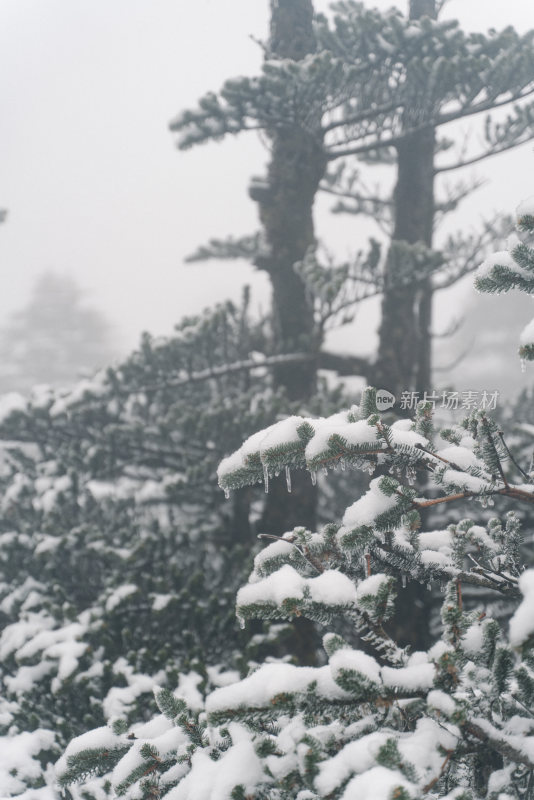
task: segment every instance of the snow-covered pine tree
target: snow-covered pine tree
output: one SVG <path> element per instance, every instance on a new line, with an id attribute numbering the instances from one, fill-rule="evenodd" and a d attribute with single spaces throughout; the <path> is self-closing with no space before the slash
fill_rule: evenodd
<path id="1" fill-rule="evenodd" d="M 153 683 L 175 687 L 179 675 L 196 669 L 197 679 L 207 681 L 213 666 L 242 667 L 245 640 L 236 623 L 233 604 L 235 592 L 247 575 L 254 541 L 252 527 L 264 503 L 264 492 L 242 492 L 227 503 L 216 485 L 216 467 L 222 456 L 249 434 L 287 412 L 288 404 L 279 391 L 273 390 L 262 323 L 251 321 L 246 300 L 242 307 L 226 304 L 179 324 L 173 337 L 155 340 L 146 335 L 139 350 L 114 367 L 65 390 L 38 388 L 29 399 L 13 394 L 0 398 L 0 794 L 11 797 L 46 784 L 51 793 L 50 767 L 70 739 L 118 714 L 132 720 L 150 713 Z"/>
<path id="2" fill-rule="evenodd" d="M 430 390 L 430 334 L 432 291 L 445 287 L 475 267 L 486 236 L 457 235 L 446 241 L 432 242 L 432 233 L 438 222 L 478 185 L 461 180 L 453 187 L 435 181 L 532 139 L 533 32 L 520 35 L 508 27 L 501 32 L 464 34 L 456 21 L 434 19 L 443 4 L 435 0 L 411 0 L 409 16 L 393 8 L 384 14 L 352 0 L 334 3 L 332 19 L 316 14 L 314 40 L 309 30 L 310 2 L 271 2 L 271 15 L 306 15 L 305 48 L 299 38 L 299 54 L 266 50 L 266 59 L 259 77 L 228 79 L 218 94 L 210 93 L 200 100 L 198 108 L 180 113 L 171 124 L 181 150 L 250 130 L 284 134 L 285 142 L 302 142 L 295 163 L 308 152 L 309 173 L 299 176 L 302 190 L 294 207 L 299 214 L 292 228 L 288 214 L 286 235 L 293 251 L 310 246 L 312 209 L 318 187 L 338 197 L 338 210 L 367 215 L 380 223 L 393 241 L 387 259 L 378 260 L 372 275 L 354 265 L 343 284 L 341 270 L 336 277 L 346 299 L 360 299 L 369 293 L 369 278 L 385 296 L 378 364 L 353 360 L 353 369 L 395 393 L 412 388 Z M 281 252 L 265 224 L 261 233 L 240 240 L 214 241 L 197 254 L 202 257 L 243 257 L 251 259 L 275 281 L 279 278 Z M 284 177 L 271 168 L 267 177 L 252 181 L 250 194 L 259 203 L 262 222 L 278 207 Z M 480 136 L 481 150 L 463 153 L 449 124 L 481 114 L 489 115 Z M 397 165 L 397 185 L 393 195 L 368 187 L 360 165 Z M 320 328 L 311 344 L 320 364 L 323 345 Z M 310 253 L 307 272 L 317 277 L 321 267 Z M 328 306 L 311 281 L 309 288 L 318 305 Z M 509 112 L 505 119 L 491 111 L 507 105 Z M 284 272 L 292 266 L 286 252 Z"/>
<path id="3" fill-rule="evenodd" d="M 375 389 L 367 389 L 359 405 L 326 418 L 292 416 L 253 435 L 218 467 L 219 485 L 227 493 L 261 482 L 267 490 L 272 474 L 285 472 L 289 489 L 293 470 L 307 469 L 313 481 L 319 470 L 352 469 L 383 473 L 372 480 L 368 491 L 347 508 L 341 521 L 316 532 L 297 527 L 274 540 L 256 556 L 252 577 L 237 594 L 237 613 L 242 622 L 259 617 L 283 621 L 304 615 L 330 630 L 324 636 L 325 661 L 321 667 L 299 667 L 278 661 L 263 664 L 241 681 L 210 691 L 203 704 L 184 690 L 155 690 L 160 715 L 150 722 L 130 726 L 118 719 L 71 742 L 57 768 L 64 787 L 100 770 L 123 797 L 177 800 L 417 800 L 524 800 L 534 793 L 534 570 L 524 571 L 520 555 L 521 527 L 514 511 L 477 525 L 472 503 L 488 508 L 505 498 L 518 507 L 534 505 L 534 487 L 525 468 L 512 458 L 501 430 L 483 409 L 471 413 L 462 424 L 439 430 L 434 425 L 431 403 L 420 403 L 415 418 L 392 423 L 377 410 Z M 387 634 L 397 595 L 409 581 L 442 586 L 442 638 L 426 651 L 410 653 Z M 516 606 L 509 625 L 504 630 L 481 609 L 466 610 L 462 593 L 465 586 L 483 587 L 511 600 Z M 422 526 L 423 511 L 458 506 L 466 511 L 463 520 L 437 530 Z M 421 475 L 429 482 L 424 493 L 413 485 Z M 526 275 L 506 262 L 510 279 Z M 504 267 L 500 257 L 491 267 L 497 278 Z M 519 228 L 534 228 L 520 213 Z"/>
<path id="4" fill-rule="evenodd" d="M 268 274 L 273 290 L 274 347 L 276 352 L 303 351 L 311 358 L 297 368 L 280 367 L 275 375 L 291 397 L 308 398 L 320 367 L 335 367 L 399 394 L 405 390 L 430 391 L 432 371 L 432 293 L 448 287 L 475 267 L 482 252 L 503 232 L 489 221 L 471 236 L 464 231 L 439 239 L 434 235 L 439 224 L 480 183 L 461 180 L 452 187 L 444 180 L 467 164 L 480 161 L 528 141 L 532 135 L 532 32 L 520 36 L 509 28 L 499 33 L 465 35 L 456 22 L 438 20 L 439 0 L 410 0 L 408 16 L 395 9 L 383 14 L 354 1 L 335 3 L 330 18 L 314 14 L 312 0 L 271 0 L 271 30 L 261 76 L 228 80 L 218 95 L 212 93 L 201 99 L 197 109 L 180 113 L 171 124 L 181 149 L 258 128 L 271 151 L 266 176 L 252 179 L 249 194 L 258 204 L 260 232 L 240 239 L 214 240 L 194 254 L 194 259 L 243 257 Z M 366 215 L 379 225 L 380 244 L 373 240 L 368 253 L 360 253 L 343 264 L 327 263 L 317 245 L 312 211 L 317 192 L 322 190 L 337 198 L 336 210 Z M 331 322 L 350 321 L 359 303 L 376 294 L 383 295 L 377 359 L 325 352 L 325 334 Z M 315 528 L 314 489 L 295 474 L 293 495 L 288 497 L 281 482 L 275 479 L 265 508 L 264 527 L 278 534 L 297 522 Z M 449 123 L 514 104 L 506 121 L 489 118 L 480 138 L 484 145 L 480 151 L 465 153 L 455 143 L 457 132 Z M 380 187 L 369 189 L 361 165 L 388 164 L 396 169 L 396 187 L 391 193 Z M 416 601 L 417 586 L 405 594 Z M 425 642 L 412 634 L 417 647 Z"/>

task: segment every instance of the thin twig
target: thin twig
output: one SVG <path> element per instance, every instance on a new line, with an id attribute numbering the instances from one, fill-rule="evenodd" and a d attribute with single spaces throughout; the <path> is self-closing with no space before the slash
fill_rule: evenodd
<path id="1" fill-rule="evenodd" d="M 427 793 L 433 788 L 443 775 L 448 763 L 455 751 L 453 750 L 448 750 L 446 757 L 441 767 L 439 774 L 425 786 L 422 788 L 423 793 Z"/>

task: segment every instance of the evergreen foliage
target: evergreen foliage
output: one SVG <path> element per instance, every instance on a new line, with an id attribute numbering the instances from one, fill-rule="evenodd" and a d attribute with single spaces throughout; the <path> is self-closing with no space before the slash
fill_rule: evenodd
<path id="1" fill-rule="evenodd" d="M 193 668 L 205 683 L 217 663 L 236 670 L 269 642 L 260 635 L 250 651 L 235 621 L 234 594 L 245 576 L 253 545 L 252 523 L 262 508 L 264 493 L 246 493 L 227 504 L 216 485 L 216 466 L 224 454 L 237 446 L 246 434 L 274 420 L 288 405 L 281 391 L 275 391 L 261 351 L 268 348 L 263 326 L 249 321 L 246 300 L 242 307 L 227 304 L 181 323 L 170 339 L 154 340 L 145 335 L 140 349 L 123 362 L 64 391 L 40 387 L 27 399 L 11 393 L 0 401 L 1 472 L 0 477 L 0 787 L 9 796 L 53 782 L 46 772 L 71 738 L 118 715 L 130 722 L 149 712 L 154 684 L 173 686 Z M 27 756 L 11 775 L 15 761 L 8 747 L 16 744 Z M 83 766 L 108 764 L 105 758 Z"/>
<path id="2" fill-rule="evenodd" d="M 534 505 L 534 490 L 528 474 L 511 456 L 499 426 L 482 410 L 474 411 L 460 424 L 442 430 L 434 423 L 431 403 L 420 403 L 415 418 L 392 422 L 377 410 L 375 389 L 366 389 L 359 405 L 325 418 L 292 416 L 256 433 L 218 467 L 219 484 L 227 493 L 262 480 L 266 489 L 273 473 L 303 468 L 314 475 L 318 469 L 379 470 L 366 493 L 347 508 L 340 523 L 330 524 L 316 533 L 299 527 L 277 538 L 256 556 L 251 577 L 237 594 L 237 613 L 243 621 L 260 618 L 283 621 L 303 616 L 331 629 L 324 636 L 324 664 L 316 667 L 299 667 L 280 660 L 267 661 L 241 680 L 208 692 L 204 703 L 180 690 L 155 693 L 161 715 L 150 723 L 88 733 L 69 745 L 58 768 L 64 786 L 82 777 L 85 762 L 129 744 L 129 750 L 105 776 L 124 796 L 176 800 L 284 799 L 401 800 L 518 800 L 532 797 L 534 783 L 534 570 L 524 570 L 520 550 L 522 530 L 514 510 L 479 525 L 473 512 L 443 529 L 430 528 L 428 511 L 470 501 L 486 508 L 505 498 L 519 508 Z M 429 650 L 412 653 L 388 634 L 398 595 L 409 580 L 442 587 L 442 636 Z M 463 588 L 472 586 L 485 588 L 514 602 L 514 613 L 505 629 L 479 608 L 471 611 L 463 602 Z M 346 621 L 345 636 L 335 630 L 341 618 Z"/>
<path id="3" fill-rule="evenodd" d="M 516 213 L 518 236 L 512 237 L 507 250 L 497 252 L 486 259 L 477 272 L 476 281 L 476 288 L 482 292 L 498 293 L 507 292 L 513 289 L 517 289 L 529 295 L 534 294 L 534 250 L 532 245 L 534 240 L 534 199 L 529 199 L 520 204 Z M 526 361 L 534 360 L 534 319 L 524 329 L 521 336 L 520 356 Z"/>
<path id="4" fill-rule="evenodd" d="M 478 523 L 466 512 L 442 530 L 430 528 L 428 511 L 474 500 L 486 508 L 497 499 L 531 507 L 534 497 L 528 472 L 512 460 L 497 424 L 484 413 L 475 413 L 454 429 L 436 431 L 430 403 L 420 405 L 415 419 L 395 422 L 378 412 L 373 389 L 347 411 L 317 419 L 312 404 L 277 422 L 287 402 L 261 370 L 312 359 L 314 372 L 327 323 L 344 318 L 351 305 L 377 291 L 421 285 L 440 272 L 444 286 L 469 269 L 471 261 L 443 259 L 418 237 L 394 243 L 386 271 L 376 242 L 352 264 L 324 270 L 313 247 L 289 274 L 300 276 L 313 297 L 313 325 L 281 345 L 261 326 L 250 326 L 245 310 L 227 306 L 182 324 L 171 341 L 144 340 L 140 351 L 122 364 L 67 392 L 37 391 L 28 402 L 11 396 L 0 421 L 3 439 L 0 593 L 1 743 L 25 753 L 24 761 L 13 765 L 0 754 L 0 775 L 9 795 L 50 790 L 51 762 L 74 735 L 56 769 L 65 794 L 100 800 L 110 794 L 144 800 L 229 800 L 444 798 L 451 800 L 506 800 L 530 797 L 534 786 L 533 572 L 521 570 L 521 523 L 514 512 Z M 410 135 L 513 102 L 508 118 L 486 121 L 483 151 L 437 169 L 444 173 L 532 139 L 532 34 L 463 34 L 454 23 L 406 19 L 395 10 L 384 16 L 350 0 L 336 4 L 334 20 L 316 19 L 317 50 L 297 60 L 269 55 L 259 78 L 227 81 L 220 95 L 210 94 L 172 123 L 182 148 L 250 129 L 306 143 L 319 173 L 335 160 L 342 167 L 326 176 L 324 185 L 388 226 L 389 201 L 362 194 L 344 158 L 355 155 L 371 163 L 390 163 Z M 377 475 L 341 519 L 317 532 L 299 526 L 278 537 L 256 556 L 251 577 L 236 595 L 240 623 L 260 618 L 274 624 L 269 633 L 253 636 L 252 645 L 265 645 L 287 621 L 305 618 L 325 627 L 323 663 L 315 667 L 299 667 L 280 657 L 255 664 L 236 625 L 229 598 L 243 579 L 243 563 L 262 501 L 246 487 L 262 483 L 268 497 L 271 482 L 282 472 L 290 493 L 295 470 L 326 473 L 337 468 Z M 427 651 L 413 653 L 390 636 L 398 595 L 409 580 L 444 589 L 442 638 Z M 506 260 L 493 261 L 478 278 L 481 290 L 531 289 L 531 247 L 520 241 Z M 211 244 L 193 257 L 251 257 L 281 283 L 281 258 L 260 235 Z M 509 631 L 463 603 L 463 587 L 481 587 L 516 604 Z M 256 180 L 250 195 L 268 210 L 275 186 Z M 531 234 L 534 217 L 529 206 L 520 214 L 519 231 Z M 455 208 L 466 192 L 462 188 L 438 206 L 441 214 Z M 214 483 L 215 465 L 231 450 L 218 469 L 219 484 L 232 503 L 225 504 Z M 526 335 L 521 355 L 534 359 L 534 346 Z M 302 341 L 306 352 L 275 355 Z M 161 714 L 149 721 L 152 691 Z M 450 142 L 441 140 L 436 152 L 450 151 Z M 450 252 L 466 252 L 457 239 Z"/>
<path id="5" fill-rule="evenodd" d="M 533 504 L 532 487 L 516 481 L 505 466 L 498 432 L 487 415 L 475 411 L 460 427 L 429 440 L 416 430 L 415 419 L 388 425 L 378 412 L 362 417 L 372 404 L 373 390 L 368 390 L 360 407 L 320 420 L 285 420 L 261 432 L 219 467 L 219 483 L 228 489 L 258 480 L 256 460 L 267 464 L 267 471 L 298 465 L 296 450 L 311 470 L 319 466 L 367 469 L 386 464 L 392 471 L 372 480 L 369 491 L 346 510 L 341 524 L 327 526 L 318 534 L 297 527 L 257 554 L 251 579 L 237 594 L 237 614 L 243 619 L 288 620 L 302 615 L 328 627 L 343 617 L 364 644 L 364 649 L 334 632 L 323 637 L 327 662 L 321 667 L 297 667 L 283 662 L 265 663 L 243 680 L 209 693 L 201 712 L 185 709 L 178 695 L 157 695 L 162 715 L 154 739 L 145 726 L 132 726 L 137 740 L 115 769 L 120 778 L 127 770 L 132 796 L 207 797 L 324 798 L 487 798 L 527 796 L 534 769 L 532 615 L 534 572 L 523 572 L 519 554 L 521 531 L 515 513 L 481 526 L 469 518 L 444 530 L 422 530 L 421 513 L 430 506 L 471 498 L 484 505 L 499 497 L 511 497 L 518 503 Z M 411 653 L 390 638 L 386 630 L 395 608 L 395 597 L 407 580 L 443 584 L 442 639 L 426 652 Z M 516 606 L 508 636 L 479 609 L 470 612 L 463 607 L 462 586 L 483 586 L 514 600 Z M 69 782 L 92 751 L 83 737 L 69 745 L 63 760 L 64 782 Z M 139 769 L 147 769 L 146 744 L 156 748 L 152 783 L 138 783 Z M 413 471 L 426 473 L 433 484 L 422 497 L 412 488 Z M 114 739 L 116 748 L 128 741 L 123 732 Z M 430 413 L 424 407 L 420 413 L 428 427 Z"/>
<path id="6" fill-rule="evenodd" d="M 265 61 L 261 76 L 228 79 L 219 93 L 209 93 L 200 100 L 197 109 L 182 112 L 170 123 L 182 149 L 248 130 L 297 127 L 307 135 L 313 135 L 329 161 L 347 155 L 375 154 L 398 143 L 398 138 L 428 126 L 442 126 L 456 119 L 491 110 L 496 104 L 517 103 L 505 121 L 487 120 L 484 137 L 489 148 L 531 138 L 531 105 L 518 102 L 532 94 L 532 32 L 521 36 L 509 27 L 501 32 L 465 34 L 454 21 L 410 20 L 394 8 L 385 14 L 350 0 L 335 3 L 333 22 L 318 14 L 316 28 L 318 51 L 298 61 L 273 57 Z M 400 128 L 403 111 L 409 114 L 411 126 Z M 449 149 L 444 141 L 441 149 Z"/>

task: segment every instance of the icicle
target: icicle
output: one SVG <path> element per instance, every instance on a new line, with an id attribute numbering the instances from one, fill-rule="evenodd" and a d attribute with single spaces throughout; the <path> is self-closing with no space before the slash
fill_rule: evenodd
<path id="1" fill-rule="evenodd" d="M 340 465 L 342 471 L 345 471 L 346 469 L 346 462 L 343 460 L 341 460 Z M 533 457 L 534 459 L 534 456 Z"/>
<path id="2" fill-rule="evenodd" d="M 440 591 L 443 593 L 445 593 L 447 586 L 447 582 L 445 581 L 441 581 L 440 584 Z"/>
<path id="3" fill-rule="evenodd" d="M 495 504 L 494 498 L 490 497 L 487 500 L 487 505 L 491 507 L 493 507 Z"/>
<path id="4" fill-rule="evenodd" d="M 230 497 L 230 490 L 227 488 L 225 488 L 224 491 L 224 495 L 226 500 L 228 500 Z"/>
<path id="5" fill-rule="evenodd" d="M 245 619 L 238 614 L 237 615 L 237 620 L 239 624 L 240 629 L 243 630 L 245 629 Z"/>
<path id="6" fill-rule="evenodd" d="M 426 587 L 428 591 L 431 591 L 432 589 L 432 584 L 429 580 Z"/>
<path id="7" fill-rule="evenodd" d="M 402 588 L 406 588 L 407 584 L 407 577 L 405 573 L 402 573 L 401 578 Z"/>
<path id="8" fill-rule="evenodd" d="M 265 491 L 266 495 L 269 491 L 269 478 L 268 467 L 264 463 L 263 468 L 263 474 Z"/>
<path id="9" fill-rule="evenodd" d="M 521 372 L 524 373 L 526 372 L 526 361 L 525 359 L 521 359 L 520 362 L 521 368 Z"/>
<path id="10" fill-rule="evenodd" d="M 311 474 L 311 477 L 312 485 L 315 486 L 317 482 L 317 474 L 315 470 L 312 470 L 310 474 Z"/>
<path id="11" fill-rule="evenodd" d="M 328 474 L 328 470 L 327 466 L 323 466 L 323 473 L 326 477 Z"/>
<path id="12" fill-rule="evenodd" d="M 286 484 L 288 493 L 291 493 L 292 489 L 291 482 L 291 475 L 290 468 L 286 465 L 285 470 Z"/>

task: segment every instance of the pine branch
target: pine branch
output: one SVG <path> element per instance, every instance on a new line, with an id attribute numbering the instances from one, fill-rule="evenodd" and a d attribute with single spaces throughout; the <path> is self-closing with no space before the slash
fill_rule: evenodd
<path id="1" fill-rule="evenodd" d="M 481 492 L 464 491 L 456 494 L 443 497 L 426 500 L 412 501 L 412 507 L 417 510 L 429 508 L 440 504 L 444 504 L 461 500 L 480 497 L 488 497 L 498 495 L 522 501 L 530 504 L 534 504 L 534 493 L 524 491 L 517 487 L 509 486 L 501 489 L 489 490 Z"/>
<path id="2" fill-rule="evenodd" d="M 326 351 L 320 351 L 318 358 L 318 365 L 320 369 L 335 371 L 340 376 L 362 376 L 368 378 L 372 373 L 372 365 L 368 359 L 350 354 L 333 353 Z"/>
<path id="3" fill-rule="evenodd" d="M 517 462 L 509 448 L 505 440 L 503 431 L 499 431 L 498 434 L 501 442 L 510 460 L 519 472 L 525 479 L 528 482 L 530 482 L 531 478 L 522 468 Z"/>
<path id="4" fill-rule="evenodd" d="M 490 111 L 508 105 L 512 103 L 516 103 L 534 94 L 534 85 L 529 89 L 515 93 L 510 96 L 498 101 L 491 98 L 483 102 L 477 104 L 466 106 L 462 109 L 457 111 L 452 111 L 446 114 L 439 115 L 435 121 L 435 126 L 439 126 L 451 123 L 467 117 Z"/>
<path id="5" fill-rule="evenodd" d="M 417 580 L 428 581 L 429 572 L 431 572 L 434 579 L 440 578 L 446 581 L 453 579 L 465 584 L 496 591 L 503 595 L 512 599 L 516 599 L 522 597 L 516 581 L 508 576 L 503 576 L 495 572 L 491 573 L 482 567 L 468 554 L 469 558 L 475 563 L 478 571 L 466 570 L 453 572 L 449 569 L 443 569 L 437 564 L 430 567 L 421 564 L 417 564 L 409 570 L 412 576 Z M 383 542 L 375 542 L 373 553 L 375 558 L 387 568 L 399 570 L 399 559 L 403 560 L 406 556 L 403 552 Z"/>
<path id="6" fill-rule="evenodd" d="M 386 139 L 377 138 L 373 141 L 361 145 L 338 150 L 332 149 L 331 150 L 325 149 L 324 154 L 327 160 L 330 161 L 351 156 L 355 156 L 373 152 L 392 147 L 396 147 L 403 143 L 407 137 L 407 135 L 390 136 Z M 410 133 L 413 134 L 428 127 L 427 125 L 410 129 Z"/>
<path id="7" fill-rule="evenodd" d="M 292 540 L 279 536 L 263 533 L 258 535 L 257 539 L 266 539 L 286 542 L 292 545 L 309 564 L 320 574 L 324 573 L 324 568 L 317 560 L 313 558 L 308 551 L 304 551 Z"/>
<path id="8" fill-rule="evenodd" d="M 456 170 L 467 166 L 471 166 L 492 157 L 516 148 L 533 140 L 534 138 L 534 131 L 525 136 L 519 141 L 512 141 L 506 145 L 502 145 L 497 147 L 491 148 L 471 158 L 441 167 L 437 167 L 433 170 L 435 175 Z"/>
<path id="9" fill-rule="evenodd" d="M 377 196 L 351 192 L 347 190 L 337 189 L 329 186 L 325 183 L 320 184 L 320 190 L 325 193 L 341 198 L 354 200 L 360 203 L 370 203 L 389 208 L 393 208 L 394 204 L 393 200 L 384 198 Z"/>
<path id="10" fill-rule="evenodd" d="M 480 264 L 481 258 L 487 253 L 489 249 L 494 250 L 496 241 L 507 238 L 514 227 L 511 218 L 499 216 L 482 222 L 482 227 L 479 233 L 466 235 L 460 234 L 450 235 L 441 250 L 444 257 L 444 267 L 438 275 L 438 280 L 433 281 L 433 290 L 438 291 L 448 288 L 464 277 L 474 272 Z"/>
<path id="11" fill-rule="evenodd" d="M 508 482 L 502 465 L 501 458 L 494 441 L 488 420 L 486 416 L 481 416 L 481 424 L 486 440 L 486 444 L 490 449 L 491 455 L 495 460 L 499 474 L 503 483 L 506 488 L 509 488 Z"/>
<path id="12" fill-rule="evenodd" d="M 462 729 L 499 753 L 505 758 L 517 763 L 522 764 L 530 769 L 534 769 L 534 761 L 529 758 L 522 750 L 515 747 L 504 734 L 499 738 L 500 731 L 485 720 L 470 719 L 462 725 Z"/>
<path id="13" fill-rule="evenodd" d="M 396 643 L 386 632 L 381 625 L 374 623 L 366 612 L 356 610 L 349 613 L 355 623 L 356 629 L 364 641 L 375 649 L 378 655 L 394 665 L 400 665 L 405 663 L 407 656 L 407 652 L 405 648 L 400 648 Z"/>
<path id="14" fill-rule="evenodd" d="M 207 245 L 200 246 L 197 250 L 185 258 L 186 263 L 202 262 L 214 259 L 217 260 L 233 260 L 244 259 L 253 263 L 260 249 L 261 243 L 261 238 L 259 233 L 253 234 L 236 238 L 231 236 L 226 239 L 211 239 Z"/>
<path id="15" fill-rule="evenodd" d="M 274 367 L 284 364 L 299 363 L 316 360 L 320 369 L 336 371 L 341 375 L 360 375 L 367 376 L 372 368 L 368 360 L 364 358 L 347 354 L 338 354 L 324 351 L 317 353 L 297 353 L 269 356 L 259 360 L 250 359 L 200 371 L 183 378 L 173 379 L 160 383 L 142 386 L 119 388 L 116 392 L 121 395 L 137 394 L 141 391 L 156 391 L 183 386 L 194 383 L 261 368 Z"/>
<path id="16" fill-rule="evenodd" d="M 271 356 L 258 360 L 250 359 L 207 369 L 192 373 L 186 377 L 143 386 L 119 388 L 117 393 L 126 395 L 139 393 L 141 391 L 156 391 L 190 384 L 241 372 L 246 372 L 254 369 L 278 366 L 282 364 L 301 363 L 317 358 L 317 354 L 303 353 L 291 353 Z"/>
<path id="17" fill-rule="evenodd" d="M 357 114 L 351 116 L 349 115 L 338 120 L 333 120 L 329 123 L 323 126 L 323 130 L 325 134 L 337 128 L 356 124 L 369 121 L 375 118 L 388 115 L 402 108 L 401 102 L 397 101 L 393 101 L 373 108 L 369 107 Z"/>

